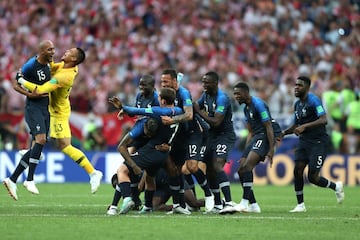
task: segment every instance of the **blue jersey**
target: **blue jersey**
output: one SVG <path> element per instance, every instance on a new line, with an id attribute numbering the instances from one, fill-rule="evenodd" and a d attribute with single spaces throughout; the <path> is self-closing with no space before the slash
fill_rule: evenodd
<path id="1" fill-rule="evenodd" d="M 254 135 L 264 133 L 266 133 L 266 129 L 263 123 L 267 121 L 272 121 L 272 118 L 267 104 L 261 99 L 257 97 L 252 96 L 251 99 L 251 103 L 244 108 L 244 113 L 246 120 L 247 123 L 249 123 L 253 131 Z"/>
<path id="2" fill-rule="evenodd" d="M 235 135 L 233 126 L 232 117 L 232 112 L 231 103 L 230 99 L 226 93 L 220 89 L 218 89 L 216 96 L 211 96 L 207 93 L 203 93 L 197 102 L 201 108 L 199 109 L 204 109 L 209 117 L 214 117 L 216 112 L 224 115 L 224 119 L 222 123 L 217 127 L 210 126 L 209 134 L 213 133 L 217 134 L 218 133 L 230 133 Z"/>
<path id="3" fill-rule="evenodd" d="M 296 125 L 302 125 L 317 120 L 321 116 L 326 114 L 321 102 L 320 98 L 315 95 L 309 92 L 305 102 L 301 102 L 300 100 L 296 101 L 294 108 L 295 118 L 294 120 Z M 306 129 L 300 136 L 300 139 L 318 139 L 322 137 L 327 136 L 325 125 L 321 125 L 310 129 Z"/>
<path id="4" fill-rule="evenodd" d="M 157 91 L 154 91 L 152 95 L 147 98 L 142 95 L 141 92 L 137 93 L 135 101 L 135 107 L 140 108 L 148 108 L 154 106 L 159 106 L 160 104 L 159 105 L 158 95 Z"/>
<path id="5" fill-rule="evenodd" d="M 31 58 L 22 66 L 21 70 L 23 75 L 26 80 L 35 84 L 39 85 L 43 85 L 43 84 L 51 79 L 50 65 L 48 64 L 44 64 L 46 65 L 41 64 L 37 61 L 36 56 L 35 56 Z M 38 105 L 45 106 L 43 107 L 48 107 L 49 103 L 49 98 L 47 97 L 42 97 L 38 98 L 27 98 L 25 103 L 30 104 L 35 103 Z"/>
<path id="6" fill-rule="evenodd" d="M 136 148 L 137 149 L 143 146 L 147 143 L 150 138 L 145 135 L 144 131 L 144 127 L 146 122 L 148 118 L 144 118 L 137 121 L 137 122 L 130 131 L 129 134 L 132 138 L 134 140 L 132 146 Z"/>

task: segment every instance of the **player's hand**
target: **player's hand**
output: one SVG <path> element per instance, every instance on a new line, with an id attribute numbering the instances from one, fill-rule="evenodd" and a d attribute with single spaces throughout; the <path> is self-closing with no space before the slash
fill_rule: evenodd
<path id="1" fill-rule="evenodd" d="M 122 108 L 117 115 L 117 117 L 120 121 L 121 120 L 123 119 L 125 114 L 126 114 L 123 110 Z"/>
<path id="2" fill-rule="evenodd" d="M 16 78 L 15 76 L 17 83 L 21 85 L 19 82 L 19 80 L 24 78 L 22 73 L 21 70 L 20 68 L 16 74 Z"/>
<path id="3" fill-rule="evenodd" d="M 270 163 L 270 167 L 272 167 L 273 161 L 274 150 L 270 150 L 265 157 L 265 161 L 268 161 Z"/>
<path id="4" fill-rule="evenodd" d="M 270 166 L 271 169 L 273 162 L 273 157 L 268 155 L 265 156 L 265 161 L 269 162 Z"/>
<path id="5" fill-rule="evenodd" d="M 122 103 L 118 97 L 114 96 L 112 98 L 111 96 L 108 100 L 109 102 L 113 104 L 114 107 L 120 109 L 121 111 L 122 107 Z"/>
<path id="6" fill-rule="evenodd" d="M 174 123 L 174 122 L 172 118 L 168 116 L 161 116 L 162 123 L 165 125 L 170 125 Z"/>
<path id="7" fill-rule="evenodd" d="M 283 140 L 281 139 L 283 139 L 285 135 L 284 131 L 283 131 L 276 137 L 276 141 L 280 141 L 279 142 Z"/>
<path id="8" fill-rule="evenodd" d="M 299 126 L 294 129 L 294 133 L 298 136 L 305 131 L 305 127 L 302 125 L 300 126 Z"/>
<path id="9" fill-rule="evenodd" d="M 48 93 L 40 93 L 37 91 L 37 87 L 35 87 L 35 89 L 27 95 L 27 97 L 32 98 L 38 98 L 46 96 L 48 96 Z"/>
<path id="10" fill-rule="evenodd" d="M 162 152 L 167 152 L 171 150 L 171 148 L 169 144 L 163 143 L 163 144 L 157 145 L 156 144 L 155 149 Z"/>

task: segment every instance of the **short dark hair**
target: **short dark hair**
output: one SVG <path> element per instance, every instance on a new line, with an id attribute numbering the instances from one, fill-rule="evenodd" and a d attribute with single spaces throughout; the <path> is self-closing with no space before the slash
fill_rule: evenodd
<path id="1" fill-rule="evenodd" d="M 164 87 L 166 88 L 161 88 L 159 94 L 160 97 L 166 101 L 166 104 L 173 104 L 175 100 L 176 96 L 176 93 L 174 89 L 172 88 Z"/>
<path id="2" fill-rule="evenodd" d="M 155 79 L 152 75 L 148 74 L 146 74 L 144 75 L 140 78 L 147 82 L 151 84 L 153 86 L 155 86 Z"/>
<path id="3" fill-rule="evenodd" d="M 76 48 L 78 52 L 77 54 L 77 58 L 76 65 L 78 65 L 84 61 L 86 57 L 85 51 L 82 49 L 78 47 Z"/>
<path id="4" fill-rule="evenodd" d="M 232 88 L 236 89 L 234 88 L 239 88 L 246 91 L 247 92 L 251 91 L 249 89 L 249 85 L 248 87 L 247 83 L 244 82 L 240 82 L 238 83 Z"/>
<path id="5" fill-rule="evenodd" d="M 217 83 L 218 83 L 220 78 L 219 77 L 219 76 L 216 72 L 212 71 L 207 72 L 204 76 L 207 76 L 209 80 L 214 81 Z"/>
<path id="6" fill-rule="evenodd" d="M 177 73 L 175 69 L 165 69 L 164 71 L 163 69 L 162 75 L 169 75 L 173 78 L 177 78 Z"/>
<path id="7" fill-rule="evenodd" d="M 151 135 L 155 135 L 159 127 L 159 121 L 154 118 L 148 118 L 145 124 L 145 125 L 147 129 L 150 134 Z"/>
<path id="8" fill-rule="evenodd" d="M 297 79 L 304 81 L 304 83 L 310 87 L 311 85 L 311 79 L 309 77 L 305 76 L 299 76 Z"/>

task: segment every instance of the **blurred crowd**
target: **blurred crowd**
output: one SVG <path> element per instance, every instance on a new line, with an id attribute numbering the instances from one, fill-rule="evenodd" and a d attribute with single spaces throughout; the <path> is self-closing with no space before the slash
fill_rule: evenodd
<path id="1" fill-rule="evenodd" d="M 87 59 L 82 65 L 71 94 L 72 107 L 74 111 L 99 115 L 114 111 L 107 102 L 109 96 L 118 95 L 126 104 L 133 105 L 140 77 L 145 74 L 153 74 L 158 81 L 163 69 L 171 67 L 184 73 L 183 83 L 191 92 L 195 101 L 202 92 L 200 77 L 209 70 L 217 71 L 222 78 L 221 88 L 230 90 L 234 83 L 241 80 L 249 83 L 254 93 L 268 101 L 275 118 L 290 119 L 294 104 L 293 87 L 295 78 L 300 75 L 309 75 L 312 80 L 312 91 L 322 97 L 325 92 L 335 90 L 339 96 L 329 111 L 340 110 L 343 122 L 349 110 L 344 107 L 347 103 L 341 93 L 345 88 L 354 94 L 353 102 L 360 88 L 360 0 L 354 0 L 190 0 L 80 0 L 76 1 L 64 0 L 17 0 L 19 1 L 0 1 L 0 105 L 0 113 L 22 114 L 24 106 L 24 97 L 14 92 L 10 81 L 20 66 L 35 53 L 40 39 L 51 39 L 56 47 L 55 61 L 59 60 L 65 50 L 72 46 L 78 46 L 86 49 Z M 339 132 L 335 147 L 339 151 L 348 152 L 349 134 L 358 133 L 360 129 L 342 127 L 339 118 L 330 124 L 330 129 Z M 2 123 L 2 129 L 7 128 L 12 128 Z M 238 106 L 234 106 L 234 111 L 239 111 Z"/>

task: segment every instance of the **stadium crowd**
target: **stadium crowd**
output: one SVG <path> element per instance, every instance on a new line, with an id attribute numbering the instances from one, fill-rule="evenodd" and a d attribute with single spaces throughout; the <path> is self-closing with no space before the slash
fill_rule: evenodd
<path id="1" fill-rule="evenodd" d="M 216 71 L 222 76 L 220 87 L 227 91 L 237 82 L 241 80 L 247 82 L 255 92 L 251 94 L 259 96 L 268 102 L 275 119 L 289 119 L 293 110 L 294 95 L 293 90 L 295 78 L 300 75 L 310 76 L 312 80 L 312 91 L 321 97 L 334 90 L 338 96 L 330 103 L 324 102 L 331 117 L 329 127 L 333 132 L 333 141 L 335 150 L 343 153 L 356 152 L 346 145 L 354 140 L 353 133 L 360 134 L 360 126 L 344 126 L 344 117 L 348 115 L 346 96 L 353 95 L 350 99 L 354 102 L 360 89 L 360 0 L 341 0 L 337 1 L 325 0 L 300 1 L 292 0 L 263 0 L 259 1 L 245 0 L 96 0 L 92 1 L 28 0 L 19 1 L 1 1 L 0 6 L 0 114 L 23 115 L 25 98 L 12 89 L 11 82 L 20 66 L 36 51 L 37 43 L 40 39 L 51 39 L 56 46 L 55 62 L 65 50 L 74 45 L 84 48 L 87 53 L 87 59 L 80 69 L 79 74 L 74 85 L 71 98 L 73 111 L 84 113 L 92 112 L 96 115 L 105 114 L 116 110 L 109 105 L 107 100 L 109 96 L 118 96 L 125 104 L 133 105 L 140 77 L 145 74 L 151 74 L 155 76 L 157 87 L 163 69 L 171 67 L 185 74 L 182 84 L 189 89 L 194 100 L 198 99 L 202 91 L 200 77 L 209 70 Z M 6 135 L 13 136 L 17 142 L 26 142 L 26 131 L 22 123 L 15 127 L 1 120 L 2 144 Z M 340 116 L 333 117 L 334 108 L 340 112 Z M 234 104 L 234 110 L 240 112 L 238 107 Z"/>

